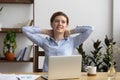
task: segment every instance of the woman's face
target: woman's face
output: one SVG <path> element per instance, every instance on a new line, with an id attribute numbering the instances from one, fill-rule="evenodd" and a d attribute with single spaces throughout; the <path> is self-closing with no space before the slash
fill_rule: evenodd
<path id="1" fill-rule="evenodd" d="M 68 26 L 66 17 L 65 17 L 61 15 L 60 16 L 56 16 L 52 23 L 51 22 L 52 29 L 53 27 L 54 32 L 61 33 L 63 33 L 67 30 Z"/>

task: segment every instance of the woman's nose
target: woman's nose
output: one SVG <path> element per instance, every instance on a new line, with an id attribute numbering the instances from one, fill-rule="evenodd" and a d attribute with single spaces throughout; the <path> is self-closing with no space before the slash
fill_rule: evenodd
<path id="1" fill-rule="evenodd" d="M 62 23 L 63 22 L 59 21 L 59 25 L 62 25 Z"/>

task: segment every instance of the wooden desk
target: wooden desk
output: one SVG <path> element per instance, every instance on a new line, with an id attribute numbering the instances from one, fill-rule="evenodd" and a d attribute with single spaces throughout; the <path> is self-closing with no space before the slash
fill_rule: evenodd
<path id="1" fill-rule="evenodd" d="M 120 80 L 120 72 L 117 72 L 116 78 L 115 79 L 111 79 L 107 77 L 107 73 L 105 72 L 97 72 L 97 75 L 95 76 L 87 76 L 86 73 L 81 73 L 81 78 L 79 79 L 67 79 L 70 80 Z M 14 74 L 29 74 L 42 75 L 47 73 L 11 73 Z M 35 80 L 45 80 L 40 77 Z M 8 74 L 12 74 L 10 73 L 5 73 Z"/>
<path id="2" fill-rule="evenodd" d="M 120 72 L 117 72 L 116 78 L 115 79 L 111 79 L 107 77 L 107 73 L 105 72 L 97 72 L 97 75 L 95 76 L 87 76 L 86 73 L 82 73 L 81 76 L 81 78 L 79 79 L 71 79 L 72 80 L 120 80 Z M 41 78 L 37 78 L 39 79 L 35 79 L 38 80 L 45 80 Z M 41 75 L 45 73 L 36 73 Z M 69 79 L 69 80 L 70 80 L 70 79 Z"/>

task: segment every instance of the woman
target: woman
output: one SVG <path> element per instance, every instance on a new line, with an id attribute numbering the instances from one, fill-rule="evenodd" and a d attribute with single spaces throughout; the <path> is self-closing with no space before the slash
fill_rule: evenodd
<path id="1" fill-rule="evenodd" d="M 45 53 L 45 59 L 43 69 L 43 71 L 48 71 L 48 57 L 51 56 L 60 56 L 60 55 L 64 56 L 73 55 L 74 50 L 82 43 L 87 39 L 92 32 L 93 31 L 93 27 L 89 26 L 77 26 L 75 29 L 69 30 L 68 29 L 69 20 L 66 14 L 62 12 L 55 12 L 52 16 L 50 20 L 50 24 L 52 28 L 52 30 L 44 29 L 44 30 L 39 27 L 23 27 L 22 29 L 24 34 L 33 42 L 38 45 L 42 48 L 44 49 Z M 42 34 L 49 35 L 49 37 L 45 38 L 44 38 L 41 36 L 37 34 Z M 79 34 L 75 36 L 73 37 L 68 36 L 72 34 Z"/>

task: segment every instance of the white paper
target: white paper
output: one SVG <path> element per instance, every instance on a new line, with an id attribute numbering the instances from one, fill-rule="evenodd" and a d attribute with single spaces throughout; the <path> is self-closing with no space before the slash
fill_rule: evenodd
<path id="1" fill-rule="evenodd" d="M 36 75 L 30 74 L 32 75 L 28 74 L 30 75 L 26 74 L 20 74 L 16 76 L 19 78 L 21 79 L 19 80 L 34 80 L 38 78 L 39 76 L 40 78 L 40 75 Z"/>
<path id="2" fill-rule="evenodd" d="M 8 75 L 10 74 L 0 74 L 0 80 L 18 80 L 16 76 L 17 75 L 12 74 Z"/>
<path id="3" fill-rule="evenodd" d="M 42 75 L 38 75 L 28 74 L 0 74 L 0 80 L 20 80 L 18 79 L 23 80 L 34 80 L 41 76 Z"/>

